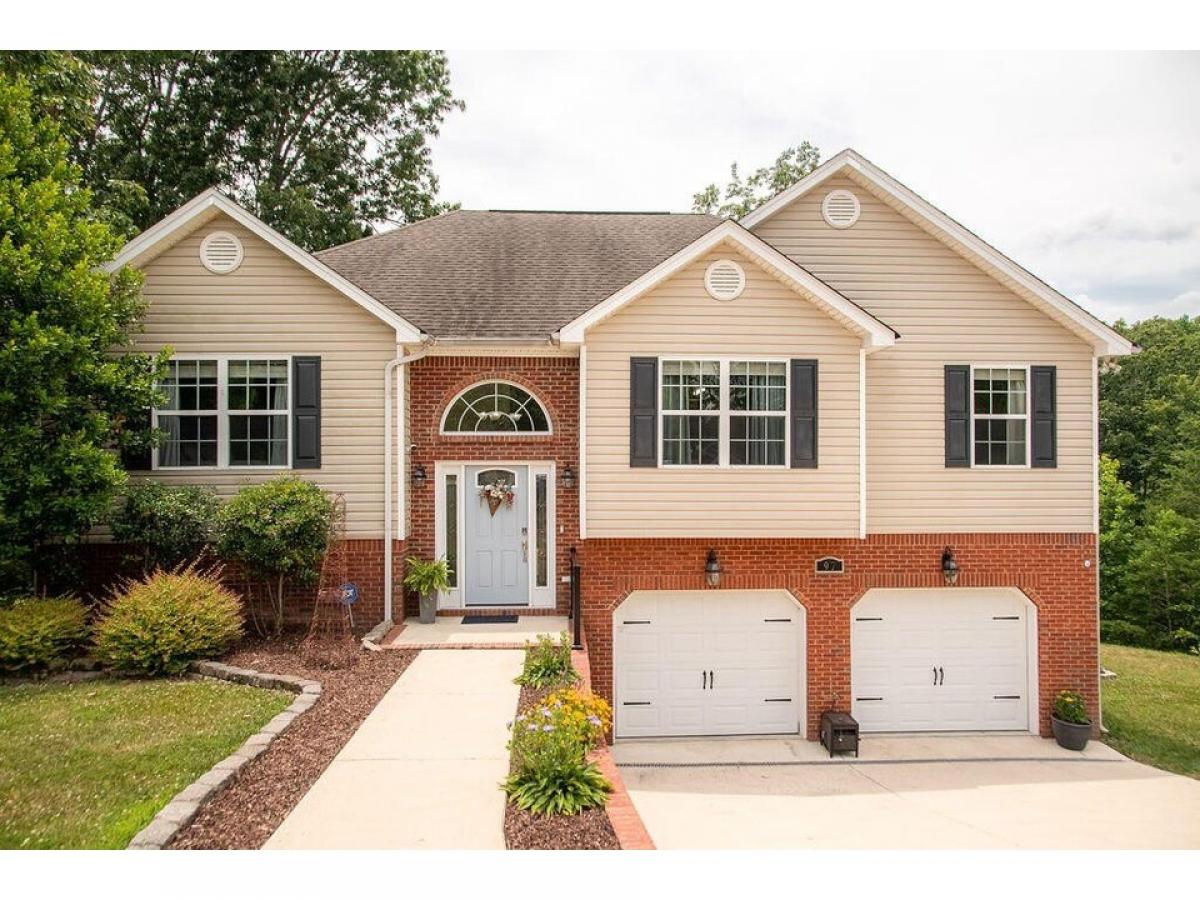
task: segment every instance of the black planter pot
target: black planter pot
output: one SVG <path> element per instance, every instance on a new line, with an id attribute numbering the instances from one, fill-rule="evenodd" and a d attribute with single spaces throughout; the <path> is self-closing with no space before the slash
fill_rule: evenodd
<path id="1" fill-rule="evenodd" d="M 1076 751 L 1081 751 L 1086 747 L 1091 735 L 1091 724 L 1083 724 L 1069 723 L 1052 716 L 1052 730 L 1057 743 L 1063 748 Z"/>

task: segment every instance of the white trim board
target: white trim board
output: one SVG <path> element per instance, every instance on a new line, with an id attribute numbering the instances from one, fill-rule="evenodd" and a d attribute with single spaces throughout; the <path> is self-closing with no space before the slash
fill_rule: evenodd
<path id="1" fill-rule="evenodd" d="M 872 351 L 892 346 L 897 336 L 894 330 L 858 306 L 758 237 L 734 222 L 726 220 L 562 328 L 557 336 L 565 344 L 582 344 L 587 330 L 659 285 L 691 262 L 724 244 L 733 245 L 770 273 L 779 278 L 861 338 L 866 349 Z"/>
<path id="2" fill-rule="evenodd" d="M 1020 296 L 1054 317 L 1061 320 L 1092 345 L 1100 356 L 1121 356 L 1136 352 L 1136 346 L 1109 326 L 1074 303 L 853 150 L 847 148 L 829 159 L 810 174 L 757 208 L 741 221 L 746 228 L 753 229 L 806 193 L 811 191 L 835 175 L 846 174 L 855 181 L 880 192 L 900 204 L 928 228 L 932 234 L 969 260 L 1014 289 Z"/>
<path id="3" fill-rule="evenodd" d="M 413 343 L 422 340 L 419 329 L 337 273 L 214 188 L 210 188 L 152 226 L 130 241 L 113 260 L 104 267 L 110 274 L 127 265 L 142 264 L 175 235 L 197 221 L 201 224 L 219 213 L 223 213 L 262 239 L 289 258 L 395 330 L 397 343 Z"/>

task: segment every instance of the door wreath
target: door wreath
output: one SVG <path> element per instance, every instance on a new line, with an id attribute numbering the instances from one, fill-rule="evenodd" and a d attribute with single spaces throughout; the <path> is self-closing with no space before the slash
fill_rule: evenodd
<path id="1" fill-rule="evenodd" d="M 513 487 L 503 480 L 497 480 L 483 486 L 479 489 L 480 498 L 487 503 L 491 516 L 494 516 L 501 505 L 510 506 L 514 503 L 515 493 Z"/>

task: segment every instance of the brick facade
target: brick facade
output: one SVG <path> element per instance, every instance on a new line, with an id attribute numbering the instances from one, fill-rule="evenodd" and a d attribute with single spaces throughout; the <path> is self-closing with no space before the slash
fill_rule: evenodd
<path id="1" fill-rule="evenodd" d="M 556 544 L 556 579 L 568 573 L 569 548 L 578 543 L 578 487 L 565 488 L 561 476 L 565 466 L 578 469 L 578 360 L 571 357 L 427 357 L 412 364 L 407 381 L 410 469 L 421 464 L 428 475 L 424 486 L 409 486 L 408 553 L 430 557 L 435 548 L 434 465 L 437 461 L 485 462 L 522 461 L 554 461 L 560 476 L 554 488 L 558 528 Z M 522 386 L 540 400 L 550 419 L 551 435 L 441 435 L 441 420 L 447 406 L 461 391 L 480 381 L 501 379 Z M 569 587 L 556 580 L 556 611 L 566 613 L 569 602 Z M 416 614 L 415 598 L 408 598 L 405 615 Z"/>
<path id="2" fill-rule="evenodd" d="M 1023 591 L 1038 608 L 1040 733 L 1049 735 L 1049 712 L 1055 693 L 1068 688 L 1080 691 L 1086 699 L 1094 721 L 1098 721 L 1098 661 L 1096 548 L 1093 534 L 917 534 L 869 536 L 866 540 L 772 539 L 591 539 L 581 547 L 583 620 L 595 688 L 612 701 L 612 612 L 633 590 L 705 590 L 703 568 L 708 548 L 715 548 L 724 569 L 720 589 L 788 589 L 805 605 L 807 616 L 807 683 L 808 737 L 815 740 L 821 711 L 832 708 L 850 708 L 850 609 L 868 588 L 946 587 L 940 568 L 942 549 L 951 545 L 960 568 L 958 587 L 1016 587 Z M 814 574 L 814 560 L 830 554 L 846 561 L 844 575 Z"/>

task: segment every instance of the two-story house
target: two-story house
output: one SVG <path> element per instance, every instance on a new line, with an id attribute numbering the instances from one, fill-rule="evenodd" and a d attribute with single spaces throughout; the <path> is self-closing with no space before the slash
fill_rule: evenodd
<path id="1" fill-rule="evenodd" d="M 737 223 L 696 214 L 458 211 L 309 255 L 218 193 L 206 192 L 131 242 L 114 264 L 143 268 L 149 308 L 141 348 L 174 347 L 168 405 L 152 414 L 166 440 L 137 467 L 162 480 L 211 484 L 226 493 L 289 468 L 346 498 L 353 573 L 368 619 L 401 619 L 401 562 L 406 555 L 445 556 L 453 578 L 438 608 L 455 616 L 481 607 L 532 614 L 566 611 L 569 550 L 581 563 L 583 620 L 595 684 L 615 703 L 615 736 L 815 733 L 823 709 L 850 709 L 867 731 L 1047 730 L 1052 694 L 1071 687 L 1098 704 L 1097 373 L 1100 360 L 1132 353 L 1131 343 L 850 149 Z"/>

